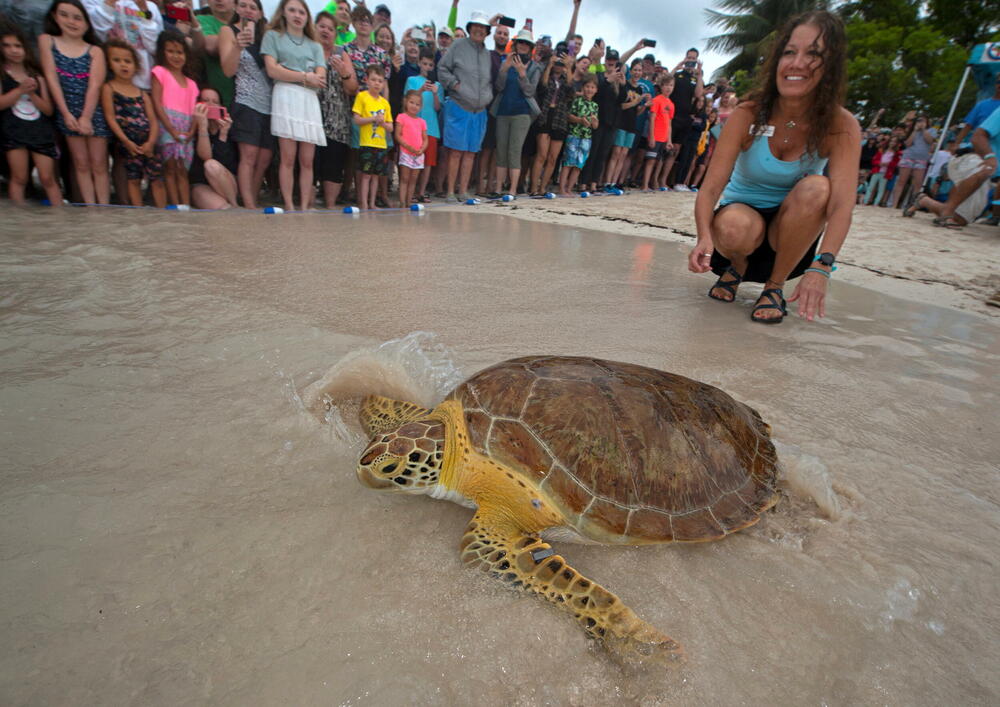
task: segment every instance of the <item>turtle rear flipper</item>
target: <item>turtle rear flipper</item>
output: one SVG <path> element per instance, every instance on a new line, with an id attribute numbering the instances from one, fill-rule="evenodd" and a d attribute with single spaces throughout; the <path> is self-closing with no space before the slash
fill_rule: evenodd
<path id="1" fill-rule="evenodd" d="M 461 548 L 463 563 L 479 568 L 514 588 L 532 591 L 564 610 L 571 612 L 588 635 L 602 643 L 616 659 L 625 664 L 645 664 L 649 663 L 676 664 L 683 660 L 683 652 L 679 644 L 640 619 L 614 594 L 580 574 L 538 536 L 496 521 L 480 510 L 470 523 L 463 538 Z"/>

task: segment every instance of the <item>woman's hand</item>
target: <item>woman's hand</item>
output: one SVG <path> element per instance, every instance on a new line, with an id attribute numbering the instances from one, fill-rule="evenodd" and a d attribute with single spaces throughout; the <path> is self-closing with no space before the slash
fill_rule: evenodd
<path id="1" fill-rule="evenodd" d="M 140 147 L 141 154 L 150 157 L 154 157 L 155 145 L 153 141 L 148 141 Z"/>
<path id="2" fill-rule="evenodd" d="M 94 131 L 91 118 L 86 117 L 81 115 L 77 120 L 78 128 L 78 132 L 86 136 L 94 136 Z"/>
<path id="3" fill-rule="evenodd" d="M 130 155 L 134 156 L 138 156 L 142 154 L 142 150 L 140 146 L 128 139 L 121 143 L 126 152 Z"/>
<path id="4" fill-rule="evenodd" d="M 341 55 L 331 55 L 328 60 L 329 65 L 339 76 L 343 76 L 346 68 L 344 60 Z"/>
<path id="5" fill-rule="evenodd" d="M 510 61 L 513 67 L 520 77 L 525 77 L 526 73 L 526 66 L 519 56 L 515 54 L 513 54 Z"/>
<path id="6" fill-rule="evenodd" d="M 710 266 L 711 256 L 714 251 L 714 246 L 710 239 L 698 239 L 696 244 L 689 254 L 688 261 L 688 265 L 689 271 L 696 273 L 704 273 L 710 270 Z"/>
<path id="7" fill-rule="evenodd" d="M 304 82 L 308 88 L 315 89 L 323 88 L 325 84 L 324 80 L 314 71 L 310 71 L 305 74 L 304 78 Z"/>
<path id="8" fill-rule="evenodd" d="M 825 317 L 825 298 L 828 278 L 818 273 L 812 272 L 806 272 L 799 281 L 792 296 L 787 299 L 789 303 L 798 301 L 798 315 L 812 322 L 816 316 Z"/>
<path id="9" fill-rule="evenodd" d="M 208 104 L 201 102 L 196 103 L 194 110 L 194 118 L 199 128 L 206 129 L 208 124 L 207 109 L 208 111 Z"/>
<path id="10" fill-rule="evenodd" d="M 403 63 L 403 57 L 400 53 L 395 53 L 392 57 L 391 61 L 393 68 L 398 71 L 401 67 Z"/>
<path id="11" fill-rule="evenodd" d="M 236 41 L 239 47 L 243 49 L 253 44 L 254 38 L 254 34 L 253 25 L 248 22 L 244 26 L 236 35 Z"/>
<path id="12" fill-rule="evenodd" d="M 229 131 L 232 128 L 233 120 L 226 111 L 217 121 L 220 132 L 220 138 L 225 141 Z"/>

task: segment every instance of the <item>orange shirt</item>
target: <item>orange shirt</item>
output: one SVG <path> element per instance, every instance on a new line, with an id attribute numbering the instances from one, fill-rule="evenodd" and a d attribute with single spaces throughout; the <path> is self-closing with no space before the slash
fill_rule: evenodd
<path id="1" fill-rule="evenodd" d="M 674 105 L 670 99 L 666 96 L 661 94 L 656 96 L 653 100 L 650 109 L 652 120 L 653 137 L 656 142 L 669 142 L 671 138 L 671 123 L 675 110 Z"/>

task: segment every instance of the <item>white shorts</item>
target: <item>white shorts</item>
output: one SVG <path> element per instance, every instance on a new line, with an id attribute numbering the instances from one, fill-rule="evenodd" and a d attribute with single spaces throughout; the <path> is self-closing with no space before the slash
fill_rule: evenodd
<path id="1" fill-rule="evenodd" d="M 422 154 L 418 156 L 407 153 L 404 149 L 400 148 L 399 155 L 399 165 L 413 169 L 423 169 L 424 167 L 425 155 Z"/>
<path id="2" fill-rule="evenodd" d="M 956 185 L 973 176 L 984 168 L 984 161 L 976 153 L 969 153 L 949 160 L 947 168 L 949 179 Z M 971 223 L 981 214 L 987 205 L 989 192 L 992 186 L 990 180 L 986 180 L 982 185 L 957 207 L 955 213 L 963 218 L 966 222 Z"/>

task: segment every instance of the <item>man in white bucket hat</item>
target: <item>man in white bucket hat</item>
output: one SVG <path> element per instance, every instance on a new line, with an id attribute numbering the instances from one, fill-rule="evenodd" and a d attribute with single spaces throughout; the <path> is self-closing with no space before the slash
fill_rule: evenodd
<path id="1" fill-rule="evenodd" d="M 473 11 L 466 27 L 467 37 L 455 40 L 438 65 L 438 79 L 448 94 L 444 109 L 444 144 L 449 150 L 447 184 L 448 202 L 468 199 L 468 185 L 476 154 L 480 151 L 486 128 L 487 110 L 493 96 L 491 76 L 491 57 L 484 43 L 491 30 L 490 17 L 481 11 Z M 460 195 L 459 200 L 455 198 L 456 186 Z"/>

